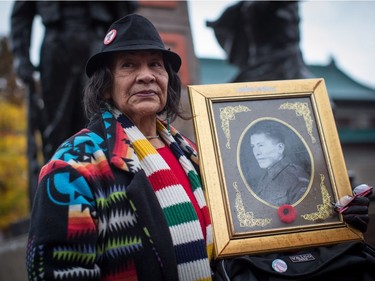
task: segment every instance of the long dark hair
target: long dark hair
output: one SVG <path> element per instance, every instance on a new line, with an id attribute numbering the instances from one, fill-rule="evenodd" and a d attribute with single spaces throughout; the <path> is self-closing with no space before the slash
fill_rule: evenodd
<path id="1" fill-rule="evenodd" d="M 114 55 L 110 55 L 107 63 L 99 67 L 98 68 L 87 81 L 84 91 L 84 96 L 83 101 L 85 113 L 89 120 L 93 118 L 96 114 L 100 114 L 102 110 L 106 107 L 106 104 L 112 104 L 112 101 L 104 97 L 112 91 L 113 77 L 110 67 L 111 63 L 111 59 L 113 60 Z M 179 76 L 173 69 L 170 63 L 164 58 L 164 64 L 169 77 L 167 92 L 167 100 L 166 105 L 162 111 L 157 114 L 160 115 L 166 114 L 171 123 L 173 121 L 178 117 L 179 117 L 185 120 L 191 119 L 191 117 L 184 116 L 184 112 L 180 104 L 181 94 L 181 81 Z"/>

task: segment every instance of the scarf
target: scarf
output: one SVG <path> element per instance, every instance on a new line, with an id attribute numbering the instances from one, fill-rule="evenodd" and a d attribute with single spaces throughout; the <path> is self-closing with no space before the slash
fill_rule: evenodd
<path id="1" fill-rule="evenodd" d="M 116 109 L 112 109 L 112 113 L 122 126 L 132 145 L 138 158 L 140 167 L 144 170 L 154 190 L 161 207 L 170 231 L 176 256 L 179 279 L 181 281 L 196 281 L 211 280 L 211 271 L 209 261 L 211 259 L 212 247 L 212 230 L 208 211 L 200 179 L 192 163 L 185 155 L 183 150 L 190 155 L 197 161 L 197 155 L 195 151 L 176 129 L 171 126 L 170 129 L 171 133 L 166 129 L 161 120 L 157 120 L 157 130 L 159 135 L 169 147 L 180 163 L 188 178 L 199 206 L 204 216 L 207 227 L 207 236 L 205 242 L 199 221 L 193 205 L 183 187 L 166 162 L 141 132 L 126 116 Z"/>

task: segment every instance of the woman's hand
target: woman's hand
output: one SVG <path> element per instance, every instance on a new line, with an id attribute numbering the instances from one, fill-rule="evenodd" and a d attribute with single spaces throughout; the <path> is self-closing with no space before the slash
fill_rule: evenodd
<path id="1" fill-rule="evenodd" d="M 340 199 L 335 205 L 335 210 L 342 214 L 345 222 L 364 233 L 367 231 L 369 220 L 368 210 L 370 202 L 369 198 L 367 196 L 371 195 L 373 188 L 365 184 L 361 184 L 353 189 L 353 196 L 346 196 Z"/>

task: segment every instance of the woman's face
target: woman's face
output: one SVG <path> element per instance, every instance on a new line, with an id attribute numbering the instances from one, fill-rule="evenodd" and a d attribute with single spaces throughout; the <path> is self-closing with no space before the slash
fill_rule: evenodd
<path id="1" fill-rule="evenodd" d="M 154 118 L 158 112 L 162 111 L 166 104 L 167 98 L 168 74 L 165 68 L 163 60 L 162 53 L 158 51 L 138 51 L 134 52 L 123 52 L 115 54 L 115 57 L 112 69 L 113 77 L 113 84 L 111 97 L 116 107 L 123 113 L 135 121 L 150 117 Z"/>

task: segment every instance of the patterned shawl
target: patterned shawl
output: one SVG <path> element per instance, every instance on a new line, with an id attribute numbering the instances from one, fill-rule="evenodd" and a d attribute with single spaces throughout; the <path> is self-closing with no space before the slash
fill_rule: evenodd
<path id="1" fill-rule="evenodd" d="M 189 179 L 193 192 L 203 213 L 207 227 L 207 237 L 205 242 L 199 220 L 192 204 L 186 192 L 175 175 L 167 164 L 152 145 L 132 122 L 124 115 L 116 109 L 111 109 L 112 113 L 121 124 L 133 147 L 137 155 L 139 161 L 139 165 L 145 172 L 154 190 L 158 200 L 161 206 L 170 230 L 177 261 L 179 278 L 180 281 L 207 280 L 211 280 L 211 271 L 209 261 L 211 259 L 212 247 L 212 230 L 208 211 L 200 179 L 193 165 L 185 155 L 183 150 L 194 158 L 193 160 L 197 161 L 197 155 L 195 151 L 176 129 L 175 130 L 172 126 L 169 133 L 161 121 L 157 119 L 157 129 L 160 136 L 169 147 L 180 163 Z"/>

